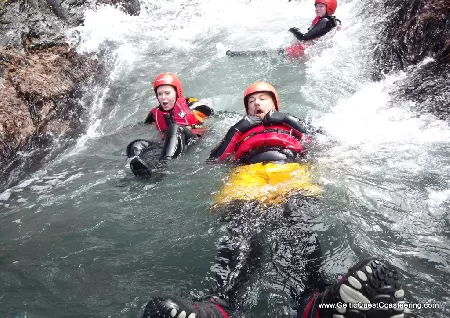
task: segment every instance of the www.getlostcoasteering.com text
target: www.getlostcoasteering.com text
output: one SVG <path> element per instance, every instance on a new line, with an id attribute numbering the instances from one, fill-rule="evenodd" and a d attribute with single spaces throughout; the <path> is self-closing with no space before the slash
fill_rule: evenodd
<path id="1" fill-rule="evenodd" d="M 400 311 L 404 309 L 418 309 L 416 310 L 425 309 L 436 309 L 440 307 L 439 304 L 433 303 L 409 303 L 405 302 L 391 303 L 385 303 L 381 302 L 377 303 L 343 303 L 337 302 L 339 303 L 329 304 L 325 303 L 319 304 L 319 308 L 327 309 L 325 308 L 334 309 L 360 309 L 364 310 L 373 309 L 397 309 Z"/>

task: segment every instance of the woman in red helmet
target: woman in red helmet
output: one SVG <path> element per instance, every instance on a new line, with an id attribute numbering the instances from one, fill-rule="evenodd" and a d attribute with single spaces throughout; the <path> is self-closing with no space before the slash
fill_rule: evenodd
<path id="1" fill-rule="evenodd" d="M 301 41 L 306 41 L 315 39 L 324 35 L 340 24 L 340 21 L 333 16 L 336 10 L 337 6 L 337 0 L 315 0 L 315 10 L 316 16 L 306 34 L 301 33 L 297 27 L 293 27 L 288 30 L 293 33 L 296 38 Z"/>
<path id="2" fill-rule="evenodd" d="M 127 148 L 127 154 L 130 159 L 130 166 L 134 174 L 141 176 L 151 174 L 152 169 L 166 164 L 170 159 L 175 158 L 183 152 L 187 146 L 201 136 L 206 129 L 203 125 L 204 119 L 211 115 L 213 111 L 210 107 L 201 104 L 194 98 L 187 98 L 183 97 L 183 90 L 181 82 L 174 74 L 164 73 L 157 76 L 153 84 L 153 88 L 159 105 L 151 110 L 143 124 L 153 124 L 161 133 L 164 140 L 164 145 L 157 161 L 154 157 L 154 143 L 147 140 L 136 140 L 129 144 Z"/>

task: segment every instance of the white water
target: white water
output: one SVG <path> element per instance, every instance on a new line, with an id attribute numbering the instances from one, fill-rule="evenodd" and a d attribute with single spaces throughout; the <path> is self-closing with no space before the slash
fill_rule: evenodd
<path id="1" fill-rule="evenodd" d="M 85 23 L 73 33 L 77 51 L 98 57 L 110 70 L 105 87 L 93 87 L 93 104 L 85 104 L 89 129 L 77 143 L 54 161 L 16 186 L 0 194 L 0 207 L 5 209 L 0 225 L 9 249 L 18 250 L 30 240 L 40 239 L 48 230 L 58 239 L 65 256 L 82 255 L 73 262 L 85 263 L 82 243 L 71 251 L 72 242 L 63 235 L 64 229 L 70 231 L 72 221 L 85 233 L 98 233 L 108 228 L 108 240 L 140 232 L 126 220 L 150 218 L 141 211 L 147 208 L 178 211 L 177 204 L 194 196 L 198 202 L 190 203 L 200 222 L 212 222 L 206 213 L 212 194 L 218 189 L 223 171 L 211 170 L 202 164 L 209 151 L 239 117 L 221 118 L 213 122 L 213 131 L 194 153 L 174 164 L 165 183 L 146 184 L 135 180 L 125 164 L 124 149 L 129 141 L 138 138 L 157 138 L 156 134 L 145 128 L 126 128 L 144 119 L 149 109 L 156 105 L 151 82 L 160 72 L 174 72 L 182 79 L 186 95 L 204 98 L 217 110 L 242 111 L 242 93 L 249 84 L 261 80 L 270 81 L 279 91 L 282 110 L 301 117 L 306 117 L 326 131 L 315 154 L 317 161 L 317 178 L 327 191 L 324 200 L 330 207 L 328 212 L 318 218 L 325 224 L 322 243 L 327 259 L 325 265 L 330 274 L 344 272 L 347 266 L 364 254 L 384 256 L 405 271 L 411 300 L 445 299 L 445 287 L 438 283 L 448 281 L 449 254 L 447 221 L 450 196 L 450 130 L 448 124 L 428 115 L 417 115 L 420 105 L 395 95 L 396 83 L 409 76 L 408 72 L 390 74 L 380 82 L 373 82 L 370 78 L 372 56 L 376 35 L 373 27 L 382 17 L 367 21 L 357 15 L 361 10 L 359 1 L 342 1 L 336 13 L 343 23 L 343 29 L 317 42 L 299 62 L 276 57 L 252 59 L 219 57 L 214 46 L 218 41 L 233 49 L 274 49 L 295 43 L 293 37 L 287 30 L 294 25 L 306 30 L 315 13 L 311 1 L 288 2 L 280 0 L 238 1 L 156 1 L 145 0 L 139 17 L 132 17 L 106 5 L 86 13 Z M 145 286 L 133 286 L 142 299 L 134 300 L 134 295 L 120 294 L 124 298 L 121 310 L 137 312 L 144 301 Z M 156 283 L 150 289 L 173 284 L 177 276 L 160 269 L 154 274 Z M 183 230 L 170 232 L 176 242 L 196 231 L 195 217 Z M 207 269 L 214 253 L 213 249 L 203 256 L 203 269 Z M 115 245 L 106 243 L 95 247 L 114 254 Z M 177 180 L 177 169 L 183 169 L 192 176 Z M 198 270 L 192 281 L 205 276 L 206 271 Z M 160 263 L 171 264 L 169 255 L 164 255 Z M 93 234 L 86 240 L 100 240 L 101 234 Z M 111 314 L 111 308 L 90 306 Z M 173 270 L 186 275 L 188 271 L 179 267 Z M 154 253 L 159 248 L 151 244 L 148 248 Z M 30 261 L 25 253 L 19 263 Z M 187 238 L 185 248 L 189 251 L 192 247 Z M 192 179 L 201 182 L 191 187 Z M 51 249 L 51 244 L 44 241 L 43 245 Z"/>

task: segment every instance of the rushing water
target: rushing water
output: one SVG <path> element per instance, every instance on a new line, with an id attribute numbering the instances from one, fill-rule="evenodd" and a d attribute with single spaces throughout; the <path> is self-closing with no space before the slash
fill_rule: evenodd
<path id="1" fill-rule="evenodd" d="M 450 270 L 449 230 L 450 176 L 450 130 L 448 124 L 431 116 L 417 115 L 414 111 L 419 105 L 395 95 L 396 82 L 408 77 L 408 73 L 389 74 L 382 82 L 371 82 L 369 78 L 371 55 L 376 39 L 372 27 L 379 21 L 364 21 L 356 13 L 362 11 L 358 1 L 341 1 L 337 13 L 345 28 L 314 45 L 303 60 L 293 61 L 279 57 L 249 58 L 228 58 L 217 55 L 215 44 L 220 41 L 232 49 L 272 49 L 289 45 L 294 39 L 287 31 L 292 25 L 306 29 L 314 14 L 311 1 L 231 0 L 226 3 L 210 0 L 176 0 L 166 1 L 144 0 L 140 17 L 130 17 L 108 6 L 87 12 L 84 25 L 71 33 L 79 51 L 97 56 L 111 71 L 105 87 L 93 87 L 86 101 L 88 130 L 73 147 L 24 181 L 0 194 L 0 317 L 138 317 L 150 294 L 160 292 L 202 293 L 209 287 L 217 240 L 223 234 L 215 216 L 208 213 L 215 194 L 220 188 L 230 167 L 204 164 L 209 152 L 239 115 L 221 115 L 211 121 L 212 129 L 198 145 L 182 158 L 173 162 L 165 173 L 146 180 L 136 179 L 126 166 L 125 147 L 132 139 L 158 137 L 149 127 L 131 127 L 144 118 L 155 102 L 151 82 L 159 72 L 174 72 L 182 79 L 186 95 L 206 99 L 216 111 L 243 112 L 242 93 L 248 85 L 259 80 L 269 81 L 279 90 L 282 110 L 307 118 L 326 132 L 314 151 L 316 180 L 325 190 L 320 205 L 313 209 L 313 229 L 319 236 L 324 254 L 324 269 L 331 281 L 357 260 L 369 255 L 385 258 L 400 268 L 405 278 L 407 300 L 413 303 L 436 302 L 441 306 L 438 310 L 422 309 L 415 312 L 418 317 L 448 317 Z M 282 317 L 286 307 L 286 296 L 273 281 L 273 272 L 269 269 L 250 284 L 255 288 L 247 295 L 245 308 L 247 317 Z M 271 267 L 268 260 L 263 268 Z"/>

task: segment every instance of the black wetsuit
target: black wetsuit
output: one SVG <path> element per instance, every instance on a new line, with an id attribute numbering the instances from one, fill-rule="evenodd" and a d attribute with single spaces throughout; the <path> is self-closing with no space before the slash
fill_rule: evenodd
<path id="1" fill-rule="evenodd" d="M 324 286 L 325 280 L 322 270 L 322 252 L 317 235 L 312 229 L 313 225 L 311 211 L 313 211 L 312 205 L 317 205 L 317 200 L 313 198 L 301 197 L 292 197 L 285 206 L 268 207 L 251 204 L 242 205 L 236 202 L 236 206 L 230 205 L 226 211 L 220 211 L 222 221 L 226 222 L 227 235 L 221 237 L 218 246 L 218 252 L 215 265 L 210 268 L 215 277 L 212 294 L 220 297 L 226 301 L 232 311 L 237 309 L 242 299 L 247 299 L 248 285 L 255 273 L 263 267 L 268 268 L 262 261 L 265 255 L 271 255 L 270 260 L 271 264 L 269 272 L 275 289 L 285 294 L 286 299 L 291 299 L 292 305 L 297 304 L 302 292 L 311 288 L 318 289 Z"/>
<path id="2" fill-rule="evenodd" d="M 324 17 L 320 17 L 316 24 L 311 26 L 306 34 L 302 34 L 297 28 L 294 27 L 288 30 L 293 33 L 296 38 L 301 41 L 306 41 L 314 39 L 322 36 L 329 32 L 334 28 L 340 24 L 340 20 L 339 20 L 333 16 L 325 15 Z"/>

